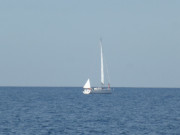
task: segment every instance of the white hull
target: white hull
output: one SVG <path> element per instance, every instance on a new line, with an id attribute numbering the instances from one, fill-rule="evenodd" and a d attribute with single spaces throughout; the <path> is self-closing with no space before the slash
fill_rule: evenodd
<path id="1" fill-rule="evenodd" d="M 110 89 L 101 89 L 97 88 L 96 90 L 96 88 L 94 89 L 89 90 L 91 89 L 84 89 L 83 94 L 111 94 L 112 92 L 112 90 Z"/>
<path id="2" fill-rule="evenodd" d="M 89 89 L 84 89 L 83 94 L 90 94 L 91 90 Z"/>
<path id="3" fill-rule="evenodd" d="M 111 94 L 112 92 L 112 90 L 110 89 L 100 89 L 94 90 L 95 89 L 91 90 L 90 94 Z"/>

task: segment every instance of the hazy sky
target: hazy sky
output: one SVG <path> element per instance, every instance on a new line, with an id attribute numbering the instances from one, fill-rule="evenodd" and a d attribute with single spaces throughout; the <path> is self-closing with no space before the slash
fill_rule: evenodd
<path id="1" fill-rule="evenodd" d="M 100 57 L 99 38 L 103 37 L 103 46 L 105 59 L 108 66 L 109 73 L 112 86 L 129 87 L 137 86 L 142 87 L 180 87 L 180 0 L 88 0 L 32 0 L 18 0 L 14 1 L 2 0 L 0 2 L 0 86 L 83 86 L 87 79 L 90 78 L 92 86 L 100 84 Z"/>

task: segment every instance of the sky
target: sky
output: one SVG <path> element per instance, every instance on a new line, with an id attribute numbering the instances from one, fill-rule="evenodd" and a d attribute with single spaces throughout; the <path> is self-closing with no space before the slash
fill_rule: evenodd
<path id="1" fill-rule="evenodd" d="M 0 86 L 83 86 L 89 77 L 90 78 L 92 87 L 100 84 L 100 56 L 99 39 L 102 38 L 103 48 L 105 63 L 109 73 L 111 86 L 118 87 L 180 87 L 180 7 L 180 0 L 151 0 L 147 1 L 143 0 L 88 0 L 55 0 L 51 1 L 47 0 L 18 0 L 14 1 L 2 0 L 0 2 Z M 107 83 L 107 78 L 104 82 Z"/>

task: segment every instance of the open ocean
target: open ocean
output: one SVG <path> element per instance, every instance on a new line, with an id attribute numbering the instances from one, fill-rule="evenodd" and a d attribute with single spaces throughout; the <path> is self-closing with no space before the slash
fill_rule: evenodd
<path id="1" fill-rule="evenodd" d="M 0 87 L 0 135 L 61 135 L 65 134 L 70 135 L 133 135 L 180 135 L 180 89 L 176 88 L 173 89 L 169 88 L 115 88 L 112 94 L 84 95 L 82 92 L 82 88 L 74 87 Z"/>

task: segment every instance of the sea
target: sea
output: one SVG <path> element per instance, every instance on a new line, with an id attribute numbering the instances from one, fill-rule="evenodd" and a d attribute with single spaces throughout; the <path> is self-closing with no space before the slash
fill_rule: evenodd
<path id="1" fill-rule="evenodd" d="M 114 88 L 113 93 L 111 94 L 100 94 L 84 95 L 82 92 L 82 88 L 78 87 L 0 87 L 0 135 L 180 135 L 180 88 Z"/>

